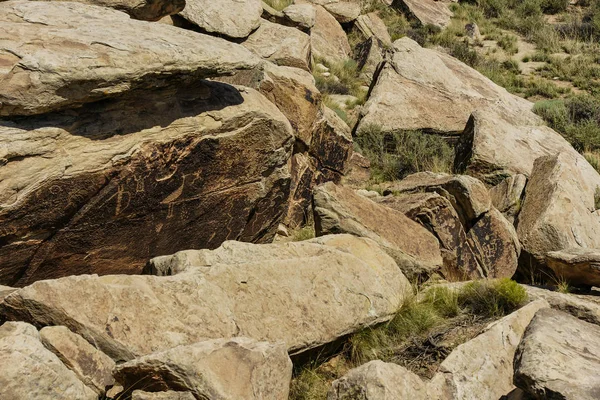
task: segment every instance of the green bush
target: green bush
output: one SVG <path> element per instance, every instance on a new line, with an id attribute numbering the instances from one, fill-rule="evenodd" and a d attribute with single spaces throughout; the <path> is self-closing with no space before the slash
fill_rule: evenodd
<path id="1" fill-rule="evenodd" d="M 293 3 L 293 0 L 263 0 L 266 4 L 275 9 L 279 11 L 283 10 L 284 9 Z"/>
<path id="2" fill-rule="evenodd" d="M 528 296 L 524 288 L 517 283 L 509 279 L 503 279 L 496 281 L 475 281 L 467 284 L 459 293 L 459 304 L 463 307 L 467 308 L 474 314 L 492 317 L 500 317 L 509 313 L 521 307 L 527 300 Z"/>

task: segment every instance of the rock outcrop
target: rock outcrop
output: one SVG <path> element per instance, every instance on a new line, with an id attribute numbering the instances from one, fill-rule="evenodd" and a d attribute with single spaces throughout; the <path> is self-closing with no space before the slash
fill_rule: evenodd
<path id="1" fill-rule="evenodd" d="M 201 342 L 185 346 L 179 346 L 165 351 L 144 356 L 119 365 L 115 371 L 115 378 L 129 391 L 141 388 L 146 391 L 157 392 L 172 390 L 192 393 L 194 398 L 204 398 L 230 400 L 246 399 L 251 400 L 287 400 L 292 372 L 292 363 L 288 355 L 284 343 L 272 344 L 265 342 L 258 342 L 248 338 L 239 337 L 231 339 L 219 339 Z"/>
<path id="2" fill-rule="evenodd" d="M 369 13 L 358 17 L 356 22 L 355 27 L 363 36 L 366 39 L 374 38 L 380 41 L 384 46 L 388 47 L 392 46 L 392 40 L 390 36 L 386 25 L 376 13 Z"/>
<path id="3" fill-rule="evenodd" d="M 449 25 L 453 13 L 449 8 L 447 2 L 438 0 L 400 0 L 394 2 L 394 6 L 399 8 L 409 16 L 417 20 L 422 26 L 431 25 L 443 29 Z"/>
<path id="4" fill-rule="evenodd" d="M 600 286 L 600 250 L 587 248 L 575 247 L 576 248 L 565 249 L 548 253 L 546 259 L 548 267 L 553 270 L 556 275 L 567 282 L 574 285 L 595 286 Z"/>
<path id="5" fill-rule="evenodd" d="M 344 24 L 349 23 L 357 19 L 361 13 L 362 8 L 360 2 L 346 1 L 339 1 L 337 2 L 325 2 L 323 6 L 339 23 Z"/>
<path id="6" fill-rule="evenodd" d="M 315 23 L 311 30 L 311 42 L 312 54 L 316 57 L 321 58 L 333 63 L 343 61 L 349 58 L 351 50 L 346 34 L 341 26 L 331 14 L 321 6 L 314 6 L 316 13 Z"/>
<path id="7" fill-rule="evenodd" d="M 308 4 L 292 4 L 281 11 L 289 20 L 295 23 L 298 27 L 302 29 L 309 30 L 315 25 L 316 19 L 316 12 L 315 8 Z"/>
<path id="8" fill-rule="evenodd" d="M 66 0 L 73 1 L 91 5 L 94 5 L 111 8 L 125 12 L 135 19 L 150 21 L 157 21 L 166 16 L 172 15 L 182 11 L 186 4 L 186 0 Z M 44 1 L 55 1 L 53 0 L 41 0 Z"/>
<path id="9" fill-rule="evenodd" d="M 297 353 L 332 341 L 342 336 L 370 325 L 390 319 L 407 296 L 412 293 L 409 283 L 393 260 L 371 240 L 347 235 L 329 236 L 298 243 L 259 245 L 237 242 L 227 242 L 213 253 L 208 250 L 196 252 L 200 255 L 209 254 L 212 262 L 193 262 L 186 271 L 173 276 L 76 276 L 38 282 L 10 294 L 0 305 L 0 314 L 8 318 L 30 321 L 40 326 L 62 325 L 81 335 L 115 360 L 125 360 L 182 345 L 192 344 L 202 340 L 245 336 L 264 341 L 283 342 L 291 353 Z M 177 261 L 172 270 L 186 269 Z"/>
<path id="10" fill-rule="evenodd" d="M 514 224 L 521 209 L 524 192 L 527 181 L 526 175 L 517 174 L 515 175 L 511 175 L 489 190 L 490 196 L 492 200 L 492 204 L 505 216 L 508 221 Z"/>
<path id="11" fill-rule="evenodd" d="M 238 39 L 247 37 L 253 31 L 260 26 L 263 9 L 262 0 L 221 0 L 217 1 L 209 0 L 186 0 L 186 5 L 183 11 L 179 14 L 188 21 L 197 26 L 203 31 L 210 33 Z"/>
<path id="12" fill-rule="evenodd" d="M 356 194 L 353 190 L 339 186 L 330 182 L 315 188 L 314 193 L 314 208 L 315 228 L 317 236 L 338 233 L 350 233 L 354 235 L 368 237 L 380 244 L 396 261 L 404 273 L 411 279 L 428 275 L 438 270 L 442 264 L 442 260 L 437 239 L 424 228 L 399 212 Z"/>
<path id="13" fill-rule="evenodd" d="M 531 300 L 535 300 L 542 299 L 548 302 L 552 308 L 568 313 L 579 319 L 598 325 L 600 325 L 600 301 L 596 296 L 580 295 L 569 293 L 562 293 L 532 286 L 523 285 L 526 290 L 528 295 Z"/>
<path id="14" fill-rule="evenodd" d="M 538 311 L 528 327 L 515 357 L 515 384 L 534 398 L 539 399 L 589 400 L 597 399 L 600 394 L 600 379 L 597 372 L 600 367 L 600 327 L 577 319 L 560 311 L 546 309 Z"/>

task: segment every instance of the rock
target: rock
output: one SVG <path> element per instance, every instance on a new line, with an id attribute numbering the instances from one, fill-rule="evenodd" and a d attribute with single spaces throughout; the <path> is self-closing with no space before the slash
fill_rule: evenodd
<path id="1" fill-rule="evenodd" d="M 308 4 L 291 4 L 281 12 L 291 21 L 297 24 L 300 29 L 310 30 L 315 24 L 316 20 L 316 11 L 314 7 Z"/>
<path id="2" fill-rule="evenodd" d="M 495 186 L 489 189 L 489 193 L 492 200 L 492 204 L 504 215 L 509 222 L 514 223 L 521 209 L 523 196 L 527 180 L 527 176 L 520 174 L 516 174 L 508 177 Z"/>
<path id="3" fill-rule="evenodd" d="M 514 390 L 513 381 L 513 359 L 518 346 L 528 325 L 538 310 L 549 307 L 547 303 L 541 299 L 527 305 L 507 316 L 489 325 L 484 332 L 475 338 L 457 347 L 440 365 L 439 370 L 429 384 L 428 390 L 430 399 L 450 399 L 479 400 L 498 399 Z"/>
<path id="4" fill-rule="evenodd" d="M 586 185 L 586 181 L 579 163 L 567 153 L 560 153 L 556 155 L 541 157 L 537 159 L 525 191 L 525 198 L 521 212 L 518 219 L 517 231 L 524 251 L 535 259 L 533 260 L 541 265 L 546 265 L 546 256 L 549 252 L 576 247 L 600 248 L 600 217 L 592 212 L 595 210 L 595 190 Z"/>
<path id="5" fill-rule="evenodd" d="M 151 391 L 163 391 L 170 390 L 187 391 L 193 394 L 194 398 L 236 399 L 277 400 L 287 400 L 292 373 L 292 363 L 283 343 L 273 344 L 242 337 L 228 339 L 217 339 L 174 348 L 135 359 L 118 366 L 115 371 L 115 377 L 127 390 L 141 389 Z"/>
<path id="6" fill-rule="evenodd" d="M 321 6 L 314 6 L 316 14 L 315 23 L 311 30 L 311 46 L 313 56 L 326 60 L 332 63 L 341 62 L 346 60 L 350 57 L 351 49 L 346 34 L 341 26 L 332 15 Z"/>
<path id="7" fill-rule="evenodd" d="M 11 293 L 17 290 L 17 288 L 15 288 L 7 286 L 0 285 L 0 302 L 7 296 Z"/>
<path id="8" fill-rule="evenodd" d="M 259 28 L 250 35 L 247 40 L 242 45 L 261 57 L 278 65 L 300 68 L 310 72 L 310 36 L 296 28 L 288 27 L 263 20 Z"/>
<path id="9" fill-rule="evenodd" d="M 497 109 L 499 113 L 504 113 L 511 117 L 523 119 L 520 115 L 527 112 L 537 121 L 541 120 L 531 113 L 532 103 L 509 93 L 475 70 L 446 54 L 430 49 L 424 49 L 411 39 L 405 37 L 394 42 L 393 47 L 395 52 L 391 60 L 382 70 L 366 104 L 362 108 L 362 118 L 357 128 L 359 133 L 373 125 L 380 127 L 383 132 L 403 130 L 419 130 L 453 136 L 460 135 L 473 111 L 488 108 Z"/>
<path id="10" fill-rule="evenodd" d="M 349 23 L 357 19 L 361 13 L 362 6 L 358 3 L 354 2 L 339 1 L 341 2 L 336 2 L 328 3 L 323 5 L 326 10 L 341 24 Z"/>
<path id="11" fill-rule="evenodd" d="M 515 372 L 514 381 L 517 386 L 531 395 L 535 398 L 577 400 L 598 399 L 600 392 L 600 379 L 597 372 L 600 367 L 600 327 L 577 319 L 560 311 L 545 309 L 537 312 L 526 331 L 514 359 Z"/>
<path id="12" fill-rule="evenodd" d="M 314 348 L 371 325 L 389 320 L 412 290 L 409 283 L 393 260 L 371 240 L 347 235 L 323 237 L 303 242 L 259 245 L 230 241 L 213 252 L 208 250 L 188 251 L 153 263 L 170 265 L 172 272 L 186 271 L 173 276 L 73 276 L 55 280 L 39 281 L 8 296 L 0 306 L 0 314 L 12 319 L 32 321 L 39 325 L 64 325 L 82 336 L 116 361 L 123 360 L 209 339 L 245 336 L 263 341 L 276 342 L 283 341 L 291 355 Z M 153 312 L 140 312 L 141 308 Z"/>
<path id="13" fill-rule="evenodd" d="M 348 162 L 347 171 L 342 179 L 343 186 L 358 189 L 367 186 L 371 176 L 370 167 L 370 161 L 360 153 L 354 151 Z"/>
<path id="14" fill-rule="evenodd" d="M 116 365 L 114 361 L 105 354 L 95 348 L 79 335 L 72 332 L 67 328 L 63 326 L 52 326 L 43 328 L 39 333 L 44 346 L 54 353 L 68 368 L 76 374 L 77 378 L 93 390 L 100 395 L 105 394 L 107 386 L 114 385 L 115 381 L 112 375 L 112 372 Z"/>
<path id="15" fill-rule="evenodd" d="M 384 248 L 395 260 L 404 273 L 411 279 L 428 275 L 438 270 L 442 264 L 442 260 L 437 239 L 425 229 L 399 212 L 376 203 L 355 193 L 353 190 L 339 186 L 330 182 L 315 188 L 313 201 L 314 207 L 315 229 L 317 236 L 335 233 L 348 233 L 371 238 Z"/>
<path id="16" fill-rule="evenodd" d="M 380 41 L 384 46 L 388 47 L 392 46 L 392 40 L 390 36 L 386 25 L 379 17 L 376 12 L 366 14 L 358 17 L 354 27 L 367 39 L 369 39 L 373 37 Z"/>
<path id="17" fill-rule="evenodd" d="M 357 68 L 360 72 L 360 77 L 370 84 L 377 76 L 379 68 L 381 64 L 387 56 L 387 51 L 384 46 L 383 43 L 374 37 L 372 37 L 357 45 L 354 52 L 354 56 L 357 63 Z"/>
<path id="18" fill-rule="evenodd" d="M 263 11 L 262 0 L 221 0 L 217 1 L 207 0 L 186 0 L 186 5 L 184 10 L 179 14 L 184 18 L 197 26 L 202 30 L 214 34 L 223 35 L 232 38 L 244 38 L 261 25 L 261 16 Z"/>
<path id="19" fill-rule="evenodd" d="M 465 25 L 465 30 L 467 37 L 473 41 L 478 41 L 482 39 L 482 36 L 480 32 L 479 28 L 477 24 L 473 22 L 474 23 L 469 23 Z"/>
<path id="20" fill-rule="evenodd" d="M 433 0 L 401 0 L 395 2 L 394 6 L 398 7 L 408 15 L 417 20 L 422 25 L 432 25 L 439 28 L 446 28 L 449 24 L 453 13 L 449 8 L 447 3 L 443 1 Z"/>
<path id="21" fill-rule="evenodd" d="M 149 258 L 191 248 L 215 248 L 228 239 L 255 242 L 270 242 L 286 209 L 290 178 L 287 164 L 292 152 L 293 133 L 287 120 L 275 106 L 254 90 L 212 82 L 195 81 L 182 88 L 138 92 L 130 97 L 93 104 L 72 112 L 42 117 L 0 127 L 0 155 L 5 161 L 0 168 L 0 266 L 0 283 L 21 286 L 36 280 L 86 273 L 138 273 Z"/>
<path id="22" fill-rule="evenodd" d="M 14 400 L 58 400 L 62 399 L 69 400 L 77 399 L 86 400 L 96 400 L 98 397 L 96 393 L 86 386 L 51 352 L 44 347 L 34 326 L 21 322 L 6 322 L 0 328 L 0 398 Z"/>
<path id="23" fill-rule="evenodd" d="M 527 292 L 531 300 L 543 299 L 547 301 L 551 307 L 570 314 L 582 320 L 599 325 L 600 325 L 600 302 L 597 296 L 593 296 L 572 294 L 566 294 L 526 285 L 523 285 Z"/>
<path id="24" fill-rule="evenodd" d="M 576 247 L 572 248 L 549 252 L 546 258 L 547 264 L 559 278 L 563 279 L 574 285 L 595 286 L 600 286 L 600 250 L 598 249 Z"/>
<path id="25" fill-rule="evenodd" d="M 455 172 L 470 174 L 492 185 L 497 185 L 508 176 L 519 174 L 530 176 L 536 159 L 543 156 L 553 156 L 559 153 L 565 153 L 569 155 L 582 177 L 582 184 L 592 187 L 592 193 L 600 183 L 599 175 L 593 168 L 563 137 L 546 126 L 532 112 L 526 111 L 516 115 L 508 115 L 488 109 L 475 111 L 470 118 L 455 148 L 456 155 L 454 165 Z"/>
<path id="26" fill-rule="evenodd" d="M 132 394 L 131 400 L 195 400 L 194 395 L 189 392 L 178 392 L 174 391 L 156 392 L 147 392 L 139 390 L 135 390 Z"/>
<path id="27" fill-rule="evenodd" d="M 118 96 L 133 89 L 151 89 L 163 87 L 178 81 L 213 77 L 256 66 L 258 59 L 241 46 L 223 40 L 161 24 L 150 25 L 146 22 L 133 20 L 127 15 L 118 11 L 79 3 L 67 2 L 8 1 L 0 3 L 0 23 L 3 27 L 3 36 L 0 40 L 0 47 L 7 49 L 0 58 L 0 116 L 38 114 Z"/>
<path id="28" fill-rule="evenodd" d="M 341 378 L 333 382 L 327 398 L 329 400 L 353 400 L 357 399 L 372 400 L 397 400 L 401 399 L 422 400 L 427 400 L 426 389 L 426 385 L 421 378 L 405 368 L 399 365 L 391 363 L 386 363 L 379 360 L 374 360 L 351 370 Z"/>

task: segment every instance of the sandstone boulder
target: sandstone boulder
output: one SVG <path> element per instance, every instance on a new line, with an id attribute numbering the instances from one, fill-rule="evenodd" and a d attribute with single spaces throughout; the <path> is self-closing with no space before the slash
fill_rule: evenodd
<path id="1" fill-rule="evenodd" d="M 600 326 L 600 299 L 596 296 L 572 294 L 572 293 L 567 294 L 527 285 L 523 285 L 526 290 L 529 297 L 532 300 L 542 299 L 548 302 L 552 308 L 568 313 L 580 319 Z"/>
<path id="2" fill-rule="evenodd" d="M 1 301 L 7 296 L 11 293 L 17 290 L 17 288 L 15 288 L 7 286 L 0 285 L 0 301 Z"/>
<path id="3" fill-rule="evenodd" d="M 343 61 L 349 58 L 351 50 L 345 31 L 333 16 L 321 6 L 314 6 L 316 14 L 315 23 L 311 30 L 311 46 L 313 56 L 327 60 L 334 63 Z"/>
<path id="4" fill-rule="evenodd" d="M 193 262 L 186 271 L 173 276 L 77 276 L 37 282 L 8 296 L 0 306 L 0 314 L 9 318 L 31 321 L 41 326 L 62 325 L 81 335 L 115 360 L 129 360 L 135 357 L 209 339 L 245 336 L 264 341 L 275 342 L 283 341 L 292 354 L 316 347 L 373 324 L 389 320 L 412 290 L 394 261 L 371 240 L 343 235 L 325 237 L 303 242 L 265 245 L 228 242 L 215 251 L 189 251 L 206 257 L 214 262 Z M 185 270 L 183 265 L 176 261 L 172 270 Z"/>
<path id="5" fill-rule="evenodd" d="M 149 392 L 138 390 L 132 392 L 131 400 L 194 400 L 196 399 L 192 393 L 188 392 L 171 391 L 157 392 Z"/>
<path id="6" fill-rule="evenodd" d="M 360 2 L 344 1 L 340 1 L 338 2 L 331 2 L 323 5 L 326 10 L 341 24 L 349 23 L 357 19 L 361 13 L 362 8 Z"/>
<path id="7" fill-rule="evenodd" d="M 136 97 L 96 103 L 78 110 L 0 126 L 0 157 L 4 160 L 0 169 L 0 283 L 24 285 L 35 280 L 85 273 L 138 273 L 149 258 L 191 248 L 215 248 L 228 239 L 257 242 L 271 240 L 287 206 L 289 175 L 287 163 L 292 151 L 293 135 L 288 121 L 274 105 L 254 90 L 212 82 L 195 81 L 182 88 L 136 93 Z"/>
<path id="8" fill-rule="evenodd" d="M 597 372 L 600 367 L 600 327 L 577 319 L 560 311 L 546 309 L 538 311 L 526 331 L 514 360 L 515 372 L 514 381 L 517 386 L 537 399 L 545 399 L 588 400 L 597 399 L 600 393 L 600 378 Z"/>
<path id="9" fill-rule="evenodd" d="M 370 160 L 368 159 L 358 152 L 354 151 L 347 164 L 347 171 L 342 179 L 343 186 L 359 189 L 367 186 L 371 176 L 370 167 L 371 167 Z"/>
<path id="10" fill-rule="evenodd" d="M 232 38 L 245 38 L 253 31 L 259 27 L 261 23 L 261 16 L 263 11 L 262 0 L 221 0 L 217 1 L 209 0 L 186 0 L 186 5 L 184 10 L 179 14 L 184 18 L 206 32 L 226 36 Z"/>
<path id="11" fill-rule="evenodd" d="M 370 38 L 356 46 L 354 52 L 354 57 L 357 63 L 357 68 L 360 72 L 360 78 L 371 84 L 377 76 L 380 67 L 387 56 L 388 52 L 383 43 L 374 37 L 370 37 Z"/>
<path id="12" fill-rule="evenodd" d="M 410 17 L 414 18 L 422 25 L 432 25 L 440 28 L 444 28 L 448 26 L 453 14 L 445 1 L 433 0 L 401 0 L 395 1 L 394 6 L 398 7 Z"/>
<path id="13" fill-rule="evenodd" d="M 193 394 L 193 398 L 204 398 L 230 400 L 287 400 L 292 372 L 292 363 L 283 343 L 272 344 L 242 337 L 211 340 L 175 348 L 141 357 L 119 365 L 115 371 L 115 378 L 130 391 L 141 388 L 146 391 L 157 392 L 169 390 L 185 391 Z"/>
<path id="14" fill-rule="evenodd" d="M 531 110 L 533 104 L 509 93 L 478 72 L 452 57 L 436 50 L 423 48 L 407 37 L 396 40 L 393 45 L 394 54 L 391 60 L 380 73 L 370 96 L 361 113 L 362 118 L 357 129 L 359 133 L 372 125 L 380 127 L 383 132 L 402 130 L 419 130 L 453 136 L 458 136 L 463 130 L 472 112 L 479 109 L 492 108 L 511 116 L 518 116 Z M 537 122 L 541 120 L 530 113 Z"/>
<path id="15" fill-rule="evenodd" d="M 32 399 L 41 400 L 71 400 L 75 399 L 88 400 L 96 400 L 99 396 L 79 380 L 76 375 L 63 364 L 58 357 L 44 347 L 40 339 L 39 333 L 34 326 L 21 322 L 6 322 L 0 328 L 0 398 L 14 400 L 28 400 Z"/>
<path id="16" fill-rule="evenodd" d="M 356 194 L 353 190 L 339 186 L 330 182 L 315 188 L 313 201 L 314 207 L 315 229 L 317 236 L 335 233 L 350 233 L 357 236 L 369 237 L 381 245 L 396 261 L 405 274 L 411 278 L 428 275 L 438 270 L 442 264 L 442 260 L 437 239 L 424 228 L 399 212 Z"/>
<path id="17" fill-rule="evenodd" d="M 546 257 L 547 264 L 554 272 L 559 277 L 574 285 L 595 286 L 600 286 L 600 250 L 598 249 L 576 247 L 572 248 L 549 252 Z"/>
<path id="18" fill-rule="evenodd" d="M 526 176 L 521 174 L 516 174 L 508 177 L 495 186 L 489 189 L 490 196 L 492 200 L 492 204 L 504 215 L 509 222 L 514 223 L 521 209 L 523 196 L 527 180 Z"/>
<path id="19" fill-rule="evenodd" d="M 354 26 L 367 40 L 373 37 L 381 42 L 384 46 L 388 47 L 392 46 L 392 40 L 385 24 L 377 14 L 378 13 L 371 13 L 359 16 Z"/>
<path id="20" fill-rule="evenodd" d="M 104 395 L 107 386 L 112 386 L 115 382 L 112 373 L 116 365 L 112 359 L 94 347 L 79 335 L 72 332 L 67 328 L 63 326 L 53 326 L 44 328 L 39 332 L 43 345 L 54 353 L 83 383 L 100 395 Z"/>
<path id="21" fill-rule="evenodd" d="M 316 20 L 316 11 L 314 7 L 308 4 L 292 4 L 286 8 L 281 12 L 290 20 L 297 24 L 300 29 L 310 30 L 315 24 Z"/>
<path id="22" fill-rule="evenodd" d="M 250 50 L 261 57 L 278 65 L 300 68 L 310 72 L 310 36 L 303 32 L 293 27 L 289 27 L 263 20 L 259 28 L 255 31 L 243 42 L 243 46 Z"/>
<path id="23" fill-rule="evenodd" d="M 251 68 L 257 64 L 257 58 L 241 46 L 220 39 L 165 25 L 133 20 L 127 15 L 118 11 L 79 3 L 66 2 L 7 1 L 0 3 L 0 23 L 3 28 L 3 35 L 0 39 L 0 48 L 6 49 L 0 54 L 0 116 L 37 114 L 117 96 L 132 89 L 155 88 L 165 86 L 178 80 L 205 78 L 227 74 L 239 69 Z"/>
<path id="24" fill-rule="evenodd" d="M 546 266 L 546 256 L 549 252 L 577 247 L 600 248 L 600 216 L 594 213 L 595 207 L 595 188 L 588 187 L 583 176 L 584 172 L 568 153 L 561 153 L 551 156 L 541 157 L 537 159 L 525 191 L 525 198 L 522 209 L 519 215 L 517 231 L 525 252 L 533 257 L 533 261 Z"/>

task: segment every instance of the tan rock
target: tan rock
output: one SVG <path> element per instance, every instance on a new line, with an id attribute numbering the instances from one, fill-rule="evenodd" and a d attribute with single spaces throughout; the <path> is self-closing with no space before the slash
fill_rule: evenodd
<path id="1" fill-rule="evenodd" d="M 266 20 L 262 20 L 260 27 L 249 36 L 247 40 L 243 42 L 243 46 L 261 57 L 278 65 L 300 68 L 310 72 L 310 36 L 303 32 L 297 29 L 270 22 Z"/>
<path id="2" fill-rule="evenodd" d="M 99 397 L 95 392 L 86 386 L 60 361 L 58 357 L 44 347 L 40 340 L 39 334 L 35 327 L 23 322 L 6 322 L 0 328 L 0 398 L 14 400 L 71 400 L 75 399 L 88 400 L 95 400 Z"/>
<path id="3" fill-rule="evenodd" d="M 596 296 L 571 294 L 567 294 L 548 290 L 527 285 L 523 285 L 527 292 L 531 300 L 543 299 L 549 303 L 552 308 L 568 313 L 582 320 L 599 325 L 600 325 L 600 299 Z"/>
<path id="4" fill-rule="evenodd" d="M 147 391 L 162 391 L 173 389 L 193 393 L 193 398 L 267 400 L 287 400 L 292 373 L 292 363 L 283 343 L 273 344 L 242 337 L 228 339 L 217 339 L 174 348 L 135 359 L 119 365 L 115 371 L 115 377 L 122 385 L 130 390 L 142 388 Z"/>
<path id="5" fill-rule="evenodd" d="M 597 373 L 600 363 L 600 327 L 577 319 L 560 311 L 545 309 L 537 312 L 526 331 L 514 359 L 515 371 L 514 381 L 517 386 L 535 398 L 553 398 L 571 400 L 588 400 L 597 399 L 600 392 L 600 378 Z"/>
<path id="6" fill-rule="evenodd" d="M 259 27 L 261 23 L 261 16 L 263 11 L 262 0 L 221 0 L 217 1 L 209 0 L 186 0 L 186 5 L 184 9 L 180 14 L 183 18 L 196 25 L 204 31 L 233 38 L 246 38 L 251 32 Z"/>
<path id="7" fill-rule="evenodd" d="M 598 249 L 576 247 L 572 248 L 549 252 L 546 257 L 547 265 L 555 272 L 556 276 L 573 285 L 600 286 L 600 250 Z"/>
<path id="8" fill-rule="evenodd" d="M 7 286 L 0 285 L 0 302 L 7 296 L 11 293 L 17 290 L 17 288 L 15 288 Z"/>
<path id="9" fill-rule="evenodd" d="M 372 37 L 357 45 L 354 51 L 354 57 L 357 63 L 357 68 L 360 72 L 360 77 L 370 84 L 372 83 L 377 76 L 380 67 L 387 56 L 388 52 L 383 43 L 374 37 Z"/>
<path id="10" fill-rule="evenodd" d="M 371 13 L 359 16 L 354 27 L 367 39 L 374 37 L 380 41 L 385 46 L 392 46 L 392 40 L 390 36 L 387 28 L 385 24 L 377 14 L 378 13 Z"/>
<path id="11" fill-rule="evenodd" d="M 350 188 L 359 189 L 367 186 L 371 176 L 370 167 L 371 167 L 370 160 L 368 159 L 358 152 L 354 151 L 348 162 L 347 171 L 342 179 L 343 185 Z"/>
<path id="12" fill-rule="evenodd" d="M 316 11 L 314 7 L 308 4 L 292 4 L 281 11 L 289 20 L 297 24 L 300 29 L 310 30 L 315 24 L 316 20 Z"/>
<path id="13" fill-rule="evenodd" d="M 316 14 L 315 23 L 311 30 L 311 44 L 313 56 L 324 59 L 330 62 L 340 62 L 349 58 L 351 50 L 346 34 L 341 26 L 332 15 L 321 6 L 314 6 Z"/>
<path id="14" fill-rule="evenodd" d="M 252 89 L 231 86 L 216 82 L 192 81 L 185 87 L 137 93 L 137 96 L 91 105 L 69 113 L 45 116 L 0 128 L 0 157 L 5 160 L 0 167 L 0 267 L 0 283 L 21 286 L 36 280 L 86 273 L 139 273 L 149 258 L 191 248 L 215 248 L 228 239 L 256 242 L 271 240 L 286 209 L 289 186 L 288 160 L 292 151 L 293 133 L 288 121 L 272 103 Z"/>
<path id="15" fill-rule="evenodd" d="M 343 24 L 345 23 L 349 23 L 357 19 L 361 13 L 362 8 L 360 3 L 356 2 L 341 1 L 339 2 L 334 2 L 323 5 L 326 10 L 332 15 L 333 15 L 338 22 Z"/>
<path id="16" fill-rule="evenodd" d="M 509 222 L 514 223 L 521 209 L 522 203 L 522 199 L 527 181 L 526 175 L 516 174 L 508 177 L 495 186 L 489 189 L 490 196 L 492 200 L 492 204 L 506 217 Z"/>
<path id="17" fill-rule="evenodd" d="M 194 395 L 189 392 L 170 391 L 158 392 L 147 392 L 139 390 L 135 390 L 132 394 L 131 400 L 195 400 Z"/>
<path id="18" fill-rule="evenodd" d="M 419 21 L 423 25 L 432 25 L 443 29 L 448 26 L 453 15 L 446 2 L 435 0 L 401 0 L 397 2 L 399 7 L 409 15 Z"/>
<path id="19" fill-rule="evenodd" d="M 345 335 L 391 318 L 408 295 L 412 293 L 409 283 L 393 260 L 371 240 L 343 235 L 315 239 L 303 242 L 263 245 L 234 242 L 227 242 L 213 253 L 207 250 L 186 252 L 197 260 L 204 256 L 209 262 L 193 262 L 185 272 L 172 276 L 73 276 L 56 280 L 40 281 L 9 295 L 0 306 L 0 315 L 31 321 L 41 325 L 63 325 L 81 335 L 115 360 L 123 360 L 209 339 L 245 336 L 263 341 L 276 342 L 283 341 L 291 354 L 297 353 L 325 344 Z M 175 261 L 173 271 L 185 270 L 184 264 Z"/>
<path id="20" fill-rule="evenodd" d="M 216 38 L 164 25 L 133 20 L 127 15 L 118 11 L 79 3 L 66 2 L 7 1 L 0 3 L 0 20 L 3 30 L 0 47 L 5 49 L 0 55 L 0 116 L 38 114 L 66 107 L 72 107 L 110 97 L 115 97 L 133 89 L 152 89 L 162 87 L 179 80 L 213 77 L 256 66 L 258 59 L 241 46 Z"/>
<path id="21" fill-rule="evenodd" d="M 41 340 L 45 347 L 51 351 L 72 371 L 76 374 L 77 378 L 93 390 L 100 395 L 105 394 L 107 386 L 112 386 L 115 382 L 112 372 L 116 365 L 114 361 L 105 354 L 95 348 L 79 335 L 72 332 L 67 328 L 63 326 L 52 326 L 43 328 L 40 332 Z"/>
<path id="22" fill-rule="evenodd" d="M 335 233 L 349 233 L 354 235 L 368 237 L 374 240 L 384 248 L 396 261 L 405 274 L 410 278 L 414 278 L 434 272 L 442 266 L 442 260 L 437 239 L 423 227 L 408 218 L 404 214 L 376 203 L 355 193 L 353 190 L 339 186 L 330 182 L 315 188 L 313 201 L 314 207 L 315 229 L 317 236 Z"/>

